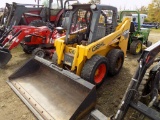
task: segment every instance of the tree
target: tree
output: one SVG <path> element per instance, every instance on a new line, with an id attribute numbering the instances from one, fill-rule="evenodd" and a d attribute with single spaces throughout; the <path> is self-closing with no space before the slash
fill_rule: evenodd
<path id="1" fill-rule="evenodd" d="M 47 0 L 43 0 L 42 5 L 46 6 L 44 7 L 49 7 L 49 1 Z"/>
<path id="2" fill-rule="evenodd" d="M 142 6 L 138 9 L 136 10 L 138 11 L 142 14 L 147 14 L 148 12 L 148 8 L 144 6 Z"/>
<path id="3" fill-rule="evenodd" d="M 90 0 L 89 3 L 92 4 L 100 4 L 100 0 Z"/>
<path id="4" fill-rule="evenodd" d="M 160 22 L 160 0 L 152 0 L 152 3 L 148 5 L 148 17 L 150 21 L 155 22 Z"/>

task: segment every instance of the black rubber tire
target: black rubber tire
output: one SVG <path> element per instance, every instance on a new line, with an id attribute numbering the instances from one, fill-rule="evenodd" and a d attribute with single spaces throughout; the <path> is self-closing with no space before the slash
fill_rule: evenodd
<path id="1" fill-rule="evenodd" d="M 132 42 L 130 46 L 130 53 L 134 55 L 138 55 L 137 54 L 141 53 L 142 49 L 142 42 L 140 40 L 136 40 Z M 141 48 L 139 52 L 136 52 L 137 46 L 139 44 L 141 44 Z"/>
<path id="2" fill-rule="evenodd" d="M 107 58 L 99 55 L 93 55 L 91 59 L 87 60 L 82 69 L 81 73 L 81 77 L 85 80 L 86 80 L 91 83 L 96 85 L 98 87 L 103 83 L 107 75 L 108 71 L 108 62 Z M 98 85 L 94 80 L 95 73 L 97 69 L 101 64 L 105 64 L 106 68 L 106 72 L 104 77 L 102 79 L 100 83 L 99 81 Z"/>
<path id="3" fill-rule="evenodd" d="M 109 75 L 112 76 L 113 76 L 119 73 L 123 65 L 124 61 L 124 54 L 122 50 L 118 49 L 113 49 L 112 50 L 111 49 L 107 55 L 107 56 L 109 63 Z M 118 64 L 116 63 L 119 62 Z"/>
<path id="4" fill-rule="evenodd" d="M 46 26 L 46 22 L 45 22 L 41 20 L 33 20 L 35 21 L 30 22 L 29 26 L 33 26 L 37 27 Z"/>
<path id="5" fill-rule="evenodd" d="M 30 46 L 26 45 L 22 44 L 24 45 L 21 44 L 22 47 L 24 52 L 27 54 L 32 54 L 32 51 L 37 47 L 35 46 Z"/>
<path id="6" fill-rule="evenodd" d="M 46 56 L 46 52 L 42 49 L 41 48 L 37 48 L 32 51 L 32 55 L 35 56 L 35 55 L 39 57 L 44 58 Z"/>
<path id="7" fill-rule="evenodd" d="M 149 73 L 145 73 L 145 74 L 138 88 L 139 95 L 143 95 L 146 94 L 146 89 L 149 79 Z"/>
<path id="8" fill-rule="evenodd" d="M 151 41 L 147 41 L 146 47 L 150 47 L 152 44 L 152 42 Z"/>
<path id="9" fill-rule="evenodd" d="M 27 49 L 23 48 L 23 51 L 27 54 L 31 54 L 32 52 L 32 50 Z"/>
<path id="10" fill-rule="evenodd" d="M 145 74 L 138 88 L 139 97 L 138 101 L 139 99 L 142 103 L 147 105 L 149 102 L 148 101 L 148 97 L 146 98 L 147 97 L 140 97 L 144 95 L 145 96 L 148 94 L 148 87 L 149 73 L 145 73 Z M 144 120 L 145 116 L 139 112 L 135 110 L 133 110 L 131 116 L 130 115 L 130 120 Z"/>

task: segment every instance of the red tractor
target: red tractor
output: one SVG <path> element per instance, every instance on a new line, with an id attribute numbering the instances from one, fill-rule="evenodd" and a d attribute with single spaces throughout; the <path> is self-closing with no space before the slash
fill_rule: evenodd
<path id="1" fill-rule="evenodd" d="M 38 27 L 42 26 L 46 26 L 46 22 L 50 22 L 51 23 L 56 27 L 56 26 L 60 26 L 62 22 L 63 14 L 64 12 L 65 14 L 66 10 L 70 4 L 76 3 L 80 3 L 76 0 L 49 0 L 49 2 L 48 6 L 44 7 L 43 5 L 22 4 L 17 3 L 13 2 L 13 4 L 10 4 L 6 3 L 6 5 L 3 16 L 2 17 L 0 23 L 0 43 L 2 43 L 5 37 L 7 37 L 11 30 L 13 26 L 20 25 L 29 25 Z"/>
<path id="2" fill-rule="evenodd" d="M 61 27 L 57 27 L 53 30 L 52 30 L 46 26 L 39 27 L 29 26 L 14 26 L 12 30 L 11 30 L 9 34 L 0 45 L 0 67 L 1 67 L 8 63 L 12 56 L 9 51 L 16 47 L 17 47 L 20 43 L 23 48 L 23 51 L 26 53 L 32 53 L 37 55 L 40 57 L 45 57 L 45 55 L 49 55 L 51 58 L 54 52 L 54 40 L 57 38 L 65 35 L 65 30 Z M 28 39 L 27 37 L 28 35 Z"/>

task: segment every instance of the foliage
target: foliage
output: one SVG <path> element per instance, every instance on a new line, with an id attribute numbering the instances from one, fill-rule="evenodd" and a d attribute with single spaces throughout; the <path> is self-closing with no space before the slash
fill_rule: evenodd
<path id="1" fill-rule="evenodd" d="M 100 0 L 91 0 L 87 3 L 94 4 L 100 4 Z"/>
<path id="2" fill-rule="evenodd" d="M 49 7 L 49 1 L 47 0 L 43 0 L 42 5 L 46 6 L 44 7 Z"/>
<path id="3" fill-rule="evenodd" d="M 145 17 L 144 22 L 152 22 L 150 19 L 146 18 Z"/>
<path id="4" fill-rule="evenodd" d="M 148 10 L 148 8 L 144 6 L 142 6 L 138 9 L 136 10 L 140 12 L 140 14 L 147 14 Z"/>
<path id="5" fill-rule="evenodd" d="M 155 22 L 160 22 L 160 0 L 152 0 L 152 3 L 148 5 L 148 17 L 150 21 Z"/>

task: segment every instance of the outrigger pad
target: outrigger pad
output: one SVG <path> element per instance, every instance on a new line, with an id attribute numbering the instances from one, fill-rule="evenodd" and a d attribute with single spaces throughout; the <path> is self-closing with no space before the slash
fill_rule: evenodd
<path id="1" fill-rule="evenodd" d="M 1 50 L 0 51 L 0 68 L 4 67 L 10 60 L 12 57 L 12 55 L 8 52 Z"/>
<path id="2" fill-rule="evenodd" d="M 29 108 L 35 115 L 38 119 L 43 120 L 72 120 L 81 119 L 82 116 L 87 112 L 88 112 L 95 107 L 96 101 L 96 89 L 94 85 L 82 79 L 78 76 L 73 73 L 70 72 L 56 66 L 50 62 L 42 58 L 35 56 L 35 57 L 31 59 L 18 70 L 10 76 L 8 81 L 7 82 L 14 91 L 22 100 Z"/>

